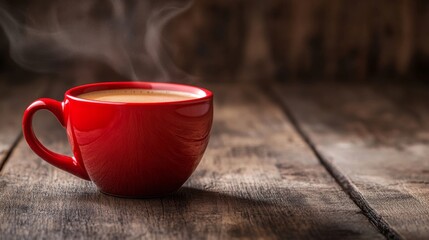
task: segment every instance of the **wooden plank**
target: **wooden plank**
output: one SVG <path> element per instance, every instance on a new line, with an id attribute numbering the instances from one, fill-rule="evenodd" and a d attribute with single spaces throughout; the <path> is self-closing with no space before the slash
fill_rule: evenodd
<path id="1" fill-rule="evenodd" d="M 0 231 L 5 238 L 104 238 L 195 239 L 257 238 L 275 239 L 298 238 L 330 238 L 334 236 L 343 239 L 379 239 L 384 238 L 371 224 L 323 168 L 289 123 L 279 108 L 273 104 L 253 86 L 221 85 L 212 87 L 215 93 L 215 118 L 210 145 L 201 164 L 191 178 L 177 194 L 159 199 L 146 199 L 138 200 L 117 198 L 100 194 L 92 183 L 80 180 L 49 165 L 34 155 L 22 140 L 4 169 L 0 182 Z M 49 122 L 47 116 L 41 115 L 35 118 L 35 128 L 39 130 L 39 135 L 48 146 L 62 152 L 69 151 L 63 131 L 55 123 Z"/>
<path id="2" fill-rule="evenodd" d="M 429 238 L 429 163 L 428 159 L 429 153 L 429 89 L 425 87 L 413 92 L 399 87 L 394 88 L 383 86 L 378 87 L 326 85 L 284 85 L 273 88 L 285 105 L 286 109 L 295 120 L 297 127 L 319 155 L 320 159 L 372 221 L 388 236 L 393 237 L 415 239 Z"/>
<path id="3" fill-rule="evenodd" d="M 14 147 L 21 137 L 21 121 L 22 115 L 26 107 L 34 100 L 38 97 L 41 96 L 47 85 L 47 80 L 43 78 L 20 82 L 9 78 L 12 78 L 7 75 L 2 75 L 0 78 L 0 171 L 2 168 L 3 164 Z"/>

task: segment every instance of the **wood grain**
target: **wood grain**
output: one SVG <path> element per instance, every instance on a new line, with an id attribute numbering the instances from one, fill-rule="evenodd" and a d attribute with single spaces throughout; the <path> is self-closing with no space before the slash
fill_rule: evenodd
<path id="1" fill-rule="evenodd" d="M 271 102 L 256 87 L 235 85 L 211 86 L 215 93 L 215 118 L 210 145 L 200 166 L 181 190 L 176 194 L 158 199 L 124 199 L 107 196 L 98 192 L 93 184 L 76 178 L 49 165 L 34 155 L 22 140 L 6 165 L 0 179 L 0 231 L 5 239 L 32 238 L 117 238 L 182 239 L 219 239 L 234 238 L 267 239 L 306 238 L 329 239 L 333 236 L 343 239 L 379 239 L 383 238 L 319 163 L 300 137 L 296 133 L 279 108 Z M 47 115 L 39 114 L 35 120 L 35 127 L 42 141 L 51 148 L 63 152 L 70 152 L 62 129 Z M 63 87 L 53 85 L 52 92 L 61 92 Z"/>
<path id="2" fill-rule="evenodd" d="M 362 0 L 358 1 L 346 0 L 268 0 L 264 1 L 248 0 L 227 1 L 223 0 L 198 0 L 190 8 L 169 22 L 164 31 L 165 48 L 178 68 L 199 78 L 216 82 L 239 81 L 264 81 L 271 77 L 273 70 L 280 81 L 303 81 L 307 80 L 326 81 L 376 81 L 384 78 L 389 81 L 402 80 L 426 81 L 429 71 L 429 32 L 427 28 L 429 21 L 429 2 L 422 0 L 377 0 Z M 71 5 L 53 0 L 42 0 L 36 1 L 23 0 L 19 1 L 3 1 L 3 8 L 9 10 L 19 23 L 24 23 L 41 31 L 51 32 L 53 27 L 52 17 L 67 26 L 71 25 L 78 28 L 84 19 L 88 19 L 88 23 L 96 33 L 98 24 L 105 26 L 105 21 L 114 22 L 117 17 L 112 10 L 111 2 L 100 2 L 92 6 L 94 11 L 82 7 L 82 3 Z M 128 19 L 115 23 L 122 24 L 121 28 L 133 35 L 132 39 L 139 39 L 144 42 L 145 25 L 149 16 L 148 8 L 174 2 L 179 5 L 190 0 L 170 1 L 151 1 L 142 4 L 138 1 L 131 1 L 116 10 L 124 12 Z M 92 71 L 91 75 L 102 81 L 107 79 L 102 73 L 108 68 L 103 60 L 95 56 L 90 57 L 87 52 L 76 57 L 72 67 L 66 62 L 64 68 L 80 68 Z M 9 58 L 7 39 L 0 33 L 0 69 L 7 69 L 15 66 Z M 135 64 L 136 71 L 146 70 L 145 78 L 150 78 L 153 67 L 149 68 L 144 64 Z M 176 79 L 181 76 L 164 58 L 164 65 Z M 87 68 L 88 63 L 101 66 Z M 144 49 L 135 55 L 147 54 Z M 51 53 L 53 49 L 47 49 L 44 53 Z M 34 55 L 24 53 L 21 57 Z M 72 21 L 68 21 L 70 16 L 75 16 Z M 51 14 L 54 8 L 57 16 Z M 122 76 L 123 79 L 131 76 Z M 38 44 L 33 45 L 40 48 Z"/>
<path id="3" fill-rule="evenodd" d="M 429 154 L 429 107 L 429 92 L 427 87 L 416 87 L 413 91 L 409 88 L 380 86 L 370 87 L 351 85 L 322 85 L 297 85 L 277 86 L 274 90 L 281 99 L 303 133 L 320 156 L 321 160 L 373 222 L 380 228 L 385 224 L 386 229 L 381 229 L 388 236 L 404 237 L 410 239 L 424 239 L 429 237 L 429 162 L 427 158 Z"/>
<path id="4" fill-rule="evenodd" d="M 0 171 L 4 163 L 18 141 L 21 137 L 21 117 L 26 107 L 34 100 L 38 97 L 41 96 L 46 87 L 47 83 L 46 79 L 38 79 L 18 84 L 8 75 L 3 74 L 0 78 Z"/>

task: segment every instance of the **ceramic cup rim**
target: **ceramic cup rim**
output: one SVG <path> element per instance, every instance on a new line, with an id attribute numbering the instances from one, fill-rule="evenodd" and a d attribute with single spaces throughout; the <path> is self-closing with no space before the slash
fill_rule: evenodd
<path id="1" fill-rule="evenodd" d="M 152 105 L 164 105 L 187 104 L 198 103 L 202 102 L 207 101 L 213 98 L 213 93 L 207 89 L 195 86 L 175 83 L 156 82 L 140 81 L 125 81 L 123 82 L 102 82 L 87 84 L 82 85 L 74 87 L 70 89 L 65 92 L 65 98 L 70 99 L 74 101 L 90 103 L 96 104 L 115 105 L 143 106 Z M 125 88 L 149 89 L 156 90 L 165 90 L 183 92 L 190 93 L 199 97 L 193 98 L 192 99 L 163 102 L 118 102 L 84 99 L 77 96 L 84 93 L 102 90 L 119 89 L 123 89 Z"/>

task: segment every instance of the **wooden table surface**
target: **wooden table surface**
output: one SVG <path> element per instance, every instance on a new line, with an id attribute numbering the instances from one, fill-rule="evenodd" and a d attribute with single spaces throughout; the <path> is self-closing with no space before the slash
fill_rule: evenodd
<path id="1" fill-rule="evenodd" d="M 32 101 L 41 96 L 62 99 L 64 91 L 72 85 L 62 81 L 41 78 L 17 84 L 12 81 L 0 81 L 0 239 L 130 238 L 167 239 L 227 239 L 231 238 L 270 239 L 384 239 L 429 239 L 429 87 L 418 86 L 403 88 L 396 86 L 331 85 L 275 85 L 263 88 L 249 84 L 215 84 L 206 86 L 215 92 L 215 117 L 209 146 L 200 165 L 178 193 L 167 197 L 155 199 L 125 199 L 102 195 L 92 183 L 84 181 L 51 166 L 35 155 L 29 148 L 21 134 L 21 119 L 23 110 Z M 64 131 L 48 112 L 37 113 L 34 123 L 37 136 L 51 149 L 70 154 L 70 149 Z"/>

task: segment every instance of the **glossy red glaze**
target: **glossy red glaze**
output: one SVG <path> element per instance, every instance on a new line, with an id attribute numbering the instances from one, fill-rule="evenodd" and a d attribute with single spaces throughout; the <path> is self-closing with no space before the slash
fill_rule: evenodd
<path id="1" fill-rule="evenodd" d="M 84 179 L 93 181 L 102 192 L 118 196 L 139 197 L 161 196 L 175 191 L 180 188 L 193 172 L 200 161 L 207 146 L 213 117 L 213 97 L 211 92 L 205 89 L 184 85 L 165 83 L 135 82 L 110 82 L 85 85 L 73 88 L 66 92 L 64 101 L 60 102 L 50 99 L 40 99 L 31 104 L 24 113 L 23 122 L 23 130 L 25 138 L 33 151 L 49 163 Z M 202 97 L 183 101 L 152 103 L 121 103 L 87 100 L 76 97 L 83 93 L 99 90 L 114 89 L 119 88 L 137 88 L 170 90 L 194 93 Z M 47 149 L 38 141 L 33 132 L 31 124 L 33 115 L 38 109 L 46 109 L 52 112 L 67 130 L 67 134 L 73 151 L 74 157 L 63 156 Z"/>

